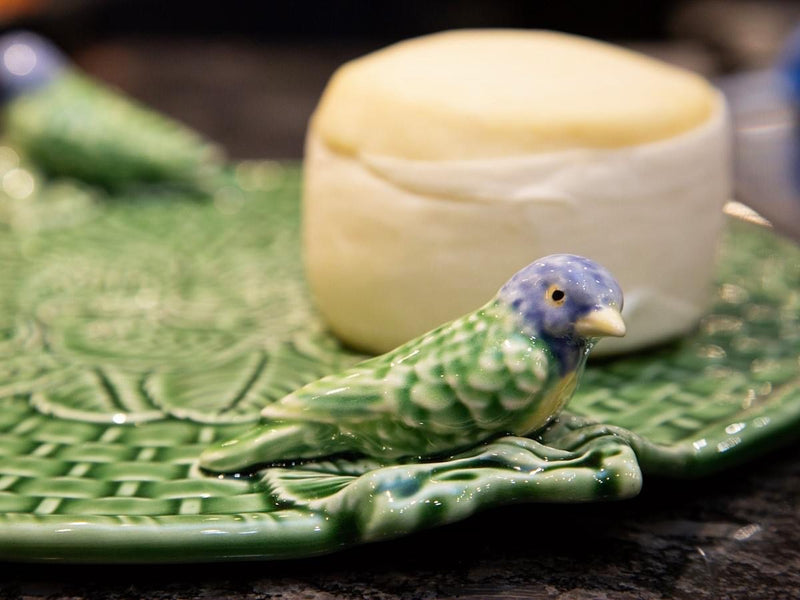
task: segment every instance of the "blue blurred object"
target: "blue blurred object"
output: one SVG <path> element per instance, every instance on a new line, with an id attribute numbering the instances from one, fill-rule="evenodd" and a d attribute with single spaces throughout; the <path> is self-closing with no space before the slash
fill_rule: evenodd
<path id="1" fill-rule="evenodd" d="M 794 106 L 800 106 L 800 27 L 789 37 L 784 47 L 783 53 L 778 62 L 778 68 L 781 75 L 784 80 L 785 90 Z"/>
<path id="2" fill-rule="evenodd" d="M 730 106 L 734 129 L 733 150 L 735 193 L 737 198 L 771 221 L 776 230 L 800 240 L 800 130 L 797 125 L 800 120 L 800 30 L 790 37 L 782 56 L 773 68 L 730 76 L 717 82 L 726 96 Z"/>
<path id="3" fill-rule="evenodd" d="M 0 37 L 0 91 L 4 97 L 0 112 L 4 140 L 49 177 L 66 177 L 115 191 L 136 185 L 164 185 L 176 187 L 207 197 L 215 190 L 225 166 L 222 150 L 192 130 L 139 104 L 130 98 L 83 73 L 48 41 L 33 33 L 21 31 L 8 33 Z"/>
<path id="4" fill-rule="evenodd" d="M 9 33 L 0 37 L 0 98 L 6 100 L 14 97 L 22 93 L 34 90 L 54 80 L 63 70 L 67 64 L 67 60 L 62 52 L 47 40 L 33 33 L 25 31 Z"/>

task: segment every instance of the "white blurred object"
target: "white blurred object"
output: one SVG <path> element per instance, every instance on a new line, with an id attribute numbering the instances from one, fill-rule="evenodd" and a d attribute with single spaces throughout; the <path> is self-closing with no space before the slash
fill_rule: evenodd
<path id="1" fill-rule="evenodd" d="M 727 77 L 717 83 L 728 98 L 734 125 L 734 177 L 736 198 L 757 211 L 772 223 L 775 229 L 800 240 L 800 134 L 797 127 L 797 108 L 792 101 L 792 95 L 785 73 L 776 68 Z"/>

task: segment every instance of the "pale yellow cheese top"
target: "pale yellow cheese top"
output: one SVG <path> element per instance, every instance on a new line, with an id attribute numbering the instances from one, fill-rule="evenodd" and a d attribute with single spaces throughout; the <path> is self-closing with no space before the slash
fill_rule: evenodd
<path id="1" fill-rule="evenodd" d="M 688 131 L 707 121 L 719 104 L 714 90 L 702 77 L 651 58 L 609 44 L 556 32 L 511 30 L 456 30 L 404 41 L 343 65 L 333 76 L 312 119 L 311 128 L 332 150 L 348 154 L 368 153 L 415 160 L 448 160 L 504 157 L 577 148 L 617 148 L 665 139 Z"/>

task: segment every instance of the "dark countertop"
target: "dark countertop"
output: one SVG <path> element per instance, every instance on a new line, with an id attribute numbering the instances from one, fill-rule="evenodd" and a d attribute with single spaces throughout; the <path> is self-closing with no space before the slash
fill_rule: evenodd
<path id="1" fill-rule="evenodd" d="M 460 523 L 397 540 L 351 549 L 330 556 L 294 561 L 168 566 L 81 566 L 0 564 L 0 599 L 160 598 L 164 599 L 219 598 L 265 599 L 402 598 L 561 599 L 775 599 L 800 597 L 800 445 L 732 470 L 696 482 L 647 479 L 641 497 L 614 504 L 574 505 L 524 505 L 495 509 Z M 84 67 L 144 101 L 191 124 L 224 144 L 235 157 L 300 158 L 305 123 L 329 74 L 342 61 L 379 45 L 364 44 L 347 48 L 328 46 L 239 46 L 225 42 L 191 45 L 151 41 L 139 44 L 115 43 L 88 50 L 76 57 Z"/>

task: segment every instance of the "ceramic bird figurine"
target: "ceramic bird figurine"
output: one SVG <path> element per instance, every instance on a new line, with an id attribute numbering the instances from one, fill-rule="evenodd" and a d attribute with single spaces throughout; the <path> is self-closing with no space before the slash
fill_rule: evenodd
<path id="1" fill-rule="evenodd" d="M 13 32 L 0 37 L 0 96 L 3 100 L 3 133 L 6 139 L 49 175 L 71 177 L 114 190 L 136 183 L 168 183 L 205 193 L 221 167 L 221 152 L 190 129 L 142 106 L 93 80 L 71 65 L 61 52 L 46 40 L 29 32 Z"/>
<path id="2" fill-rule="evenodd" d="M 624 336 L 625 326 L 620 314 L 623 302 L 620 286 L 606 269 L 588 259 L 574 255 L 558 254 L 539 259 L 515 274 L 489 303 L 472 313 L 444 325 L 385 354 L 367 360 L 343 372 L 315 380 L 262 410 L 263 424 L 237 438 L 206 449 L 200 459 L 201 466 L 211 471 L 231 472 L 343 453 L 356 453 L 381 458 L 438 455 L 464 448 L 501 434 L 526 435 L 543 427 L 554 418 L 573 394 L 592 345 L 599 336 Z"/>

